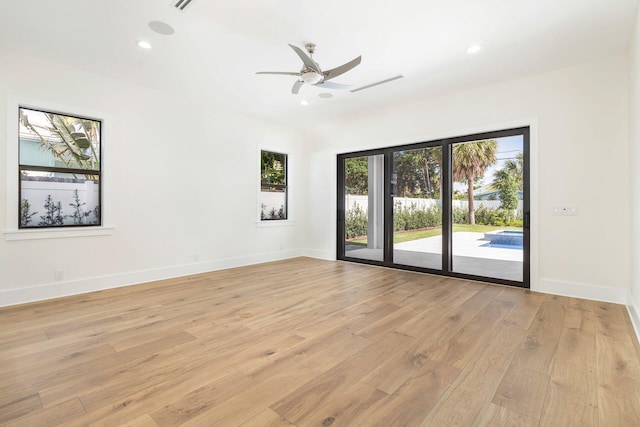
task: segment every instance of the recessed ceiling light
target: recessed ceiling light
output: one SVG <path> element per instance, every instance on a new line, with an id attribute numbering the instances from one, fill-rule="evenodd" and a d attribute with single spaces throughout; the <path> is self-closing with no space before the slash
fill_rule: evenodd
<path id="1" fill-rule="evenodd" d="M 334 96 L 330 93 L 322 93 L 318 95 L 319 97 L 324 99 L 328 99 Z"/>
<path id="2" fill-rule="evenodd" d="M 478 45 L 472 45 L 467 49 L 467 53 L 472 54 L 477 53 L 482 50 L 482 46 Z"/>
<path id="3" fill-rule="evenodd" d="M 175 30 L 168 24 L 164 22 L 160 21 L 151 21 L 148 25 L 151 30 L 159 34 L 164 35 L 171 35 L 175 33 Z"/>
<path id="4" fill-rule="evenodd" d="M 149 42 L 142 40 L 138 40 L 137 43 L 138 47 L 145 49 L 151 49 L 152 46 L 151 45 Z"/>
<path id="5" fill-rule="evenodd" d="M 300 101 L 300 105 L 302 106 L 306 106 L 308 105 L 308 101 L 304 99 Z"/>

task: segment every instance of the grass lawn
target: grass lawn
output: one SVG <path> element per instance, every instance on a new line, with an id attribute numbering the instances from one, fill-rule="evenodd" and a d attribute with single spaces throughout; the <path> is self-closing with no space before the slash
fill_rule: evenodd
<path id="1" fill-rule="evenodd" d="M 433 229 L 429 229 L 410 231 L 398 232 L 394 233 L 394 243 L 400 243 L 425 238 L 441 235 L 442 233 L 441 228 L 435 228 Z M 483 233 L 498 230 L 523 230 L 519 227 L 501 226 L 477 225 L 457 224 L 453 224 L 453 232 L 479 232 Z M 348 242 L 351 244 L 362 245 L 366 245 L 367 240 L 366 238 Z"/>

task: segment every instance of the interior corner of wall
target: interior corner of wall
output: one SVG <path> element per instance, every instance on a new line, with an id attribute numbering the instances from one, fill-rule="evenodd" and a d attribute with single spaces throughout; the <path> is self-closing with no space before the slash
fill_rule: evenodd
<path id="1" fill-rule="evenodd" d="M 640 304 L 638 300 L 638 296 L 636 296 L 630 291 L 628 294 L 627 302 L 626 306 L 633 326 L 638 340 L 640 343 Z"/>
<path id="2" fill-rule="evenodd" d="M 334 252 L 325 250 L 309 249 L 303 249 L 303 256 L 318 259 L 330 261 L 335 261 L 336 257 Z"/>

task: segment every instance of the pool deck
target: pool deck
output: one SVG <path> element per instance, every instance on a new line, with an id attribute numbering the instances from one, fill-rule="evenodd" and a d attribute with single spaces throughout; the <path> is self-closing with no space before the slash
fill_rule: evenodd
<path id="1" fill-rule="evenodd" d="M 453 235 L 452 251 L 455 256 L 461 256 L 492 259 L 498 260 L 519 261 L 523 261 L 523 249 L 490 247 L 484 246 L 490 242 L 483 240 L 485 233 L 471 232 L 455 232 Z M 442 243 L 442 235 L 405 242 L 394 245 L 394 249 L 399 250 L 416 252 L 437 253 L 441 253 Z"/>
<path id="2" fill-rule="evenodd" d="M 518 249 L 484 246 L 489 242 L 483 238 L 485 233 L 469 232 L 455 232 L 453 236 L 452 250 L 453 254 L 453 268 L 454 272 L 518 281 L 522 281 L 523 249 Z M 394 245 L 394 261 L 398 264 L 437 269 L 441 269 L 441 258 L 442 236 L 436 236 L 401 243 Z M 382 260 L 382 249 L 375 249 L 359 248 L 347 251 L 346 255 L 350 257 L 372 260 Z"/>

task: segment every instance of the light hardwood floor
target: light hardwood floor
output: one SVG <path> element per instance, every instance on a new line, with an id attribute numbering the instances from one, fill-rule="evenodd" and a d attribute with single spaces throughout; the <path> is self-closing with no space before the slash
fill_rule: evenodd
<path id="1" fill-rule="evenodd" d="M 0 309 L 0 426 L 117 426 L 502 426 L 640 426 L 640 351 L 624 306 L 541 294 L 518 289 L 345 263 L 302 258 L 222 271 Z"/>

